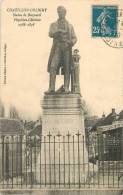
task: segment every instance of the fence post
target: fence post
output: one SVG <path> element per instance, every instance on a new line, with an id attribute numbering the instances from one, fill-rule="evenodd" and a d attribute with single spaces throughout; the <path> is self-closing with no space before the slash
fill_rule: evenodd
<path id="1" fill-rule="evenodd" d="M 78 146 L 78 177 L 79 187 L 79 189 L 81 185 L 80 184 L 80 151 L 79 142 L 80 142 L 79 138 L 81 134 L 80 134 L 78 130 L 78 133 L 76 135 L 78 138 L 77 142 Z"/>

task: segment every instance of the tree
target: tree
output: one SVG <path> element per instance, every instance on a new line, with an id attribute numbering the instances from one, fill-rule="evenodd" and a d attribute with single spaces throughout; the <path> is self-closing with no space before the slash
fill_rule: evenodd
<path id="1" fill-rule="evenodd" d="M 4 117 L 5 115 L 5 110 L 4 105 L 1 99 L 0 100 L 0 117 Z"/>
<path id="2" fill-rule="evenodd" d="M 84 110 L 84 115 L 85 119 L 93 114 L 92 113 L 90 106 L 85 102 L 87 101 L 83 100 L 82 104 L 83 112 Z"/>
<path id="3" fill-rule="evenodd" d="M 19 119 L 19 117 L 20 119 L 19 114 L 15 106 L 11 106 L 9 112 L 9 117 L 15 119 Z"/>

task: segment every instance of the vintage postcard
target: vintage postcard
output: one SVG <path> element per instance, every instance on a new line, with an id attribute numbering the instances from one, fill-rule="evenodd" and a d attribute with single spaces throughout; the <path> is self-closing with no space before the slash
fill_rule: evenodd
<path id="1" fill-rule="evenodd" d="M 123 194 L 123 0 L 10 0 L 1 0 L 0 3 L 0 194 L 60 194 L 104 194 L 119 195 Z"/>

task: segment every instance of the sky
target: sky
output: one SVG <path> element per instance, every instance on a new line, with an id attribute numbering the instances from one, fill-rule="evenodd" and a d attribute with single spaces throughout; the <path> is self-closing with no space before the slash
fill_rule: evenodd
<path id="1" fill-rule="evenodd" d="M 55 0 L 51 2 L 50 0 L 20 0 L 4 0 L 1 6 L 1 71 L 2 79 L 1 77 L 0 95 L 6 106 L 6 114 L 11 104 L 17 108 L 23 117 L 30 119 L 35 119 L 42 114 L 42 110 L 41 103 L 45 92 L 48 88 L 49 76 L 47 72 L 47 64 L 52 44 L 52 39 L 48 37 L 49 26 L 53 22 L 57 20 L 57 6 L 62 5 L 66 7 L 67 11 L 67 20 L 73 25 L 78 41 L 74 47 L 79 49 L 81 58 L 80 63 L 80 82 L 82 98 L 86 101 L 94 115 L 102 115 L 103 112 L 107 114 L 111 111 L 112 108 L 116 108 L 117 112 L 123 109 L 123 49 L 112 48 L 105 43 L 102 38 L 95 38 L 91 36 L 92 24 L 92 5 L 102 4 L 123 6 L 123 2 L 118 0 L 110 1 L 112 0 L 66 0 Z M 41 21 L 37 22 L 33 27 L 27 26 L 18 26 L 18 23 L 13 21 L 13 12 L 7 12 L 7 8 L 39 8 L 47 8 L 46 13 L 42 12 Z M 6 85 L 3 85 L 3 71 L 5 50 L 4 49 L 6 44 L 6 71 L 7 81 Z M 64 82 L 62 76 L 57 76 L 56 89 Z"/>

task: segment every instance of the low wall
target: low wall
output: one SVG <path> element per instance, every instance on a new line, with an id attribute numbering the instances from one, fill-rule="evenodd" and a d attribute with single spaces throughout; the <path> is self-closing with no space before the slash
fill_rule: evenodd
<path id="1" fill-rule="evenodd" d="M 114 190 L 116 189 L 112 190 L 93 190 L 89 189 L 91 190 L 14 190 L 6 191 L 6 190 L 4 191 L 0 191 L 0 195 L 23 195 L 21 194 L 28 195 L 123 195 L 123 190 Z"/>

